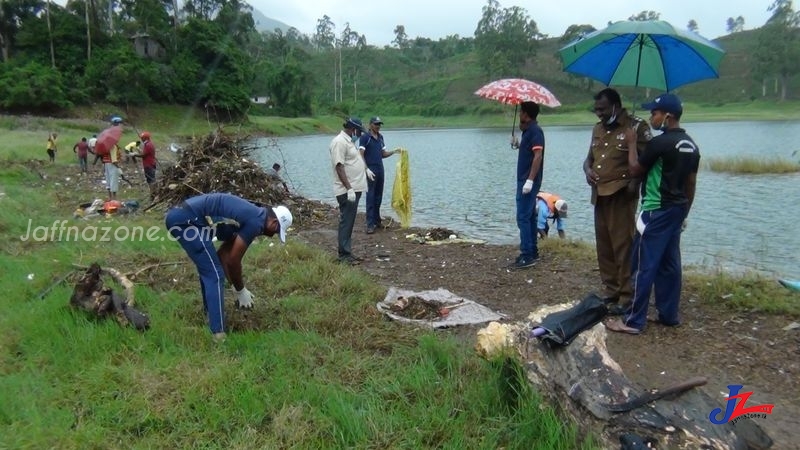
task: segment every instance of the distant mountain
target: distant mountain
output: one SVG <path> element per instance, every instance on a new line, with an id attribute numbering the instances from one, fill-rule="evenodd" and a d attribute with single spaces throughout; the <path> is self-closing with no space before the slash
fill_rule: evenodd
<path id="1" fill-rule="evenodd" d="M 255 23 L 255 27 L 257 31 L 262 32 L 273 32 L 276 28 L 280 30 L 285 33 L 291 28 L 291 26 L 277 20 L 269 18 L 257 9 L 253 8 L 252 16 Z"/>

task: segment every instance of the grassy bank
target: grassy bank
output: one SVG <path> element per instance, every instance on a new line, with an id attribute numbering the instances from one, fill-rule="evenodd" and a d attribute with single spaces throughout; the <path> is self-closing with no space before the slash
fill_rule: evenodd
<path id="1" fill-rule="evenodd" d="M 800 160 L 792 160 L 784 158 L 767 158 L 745 157 L 739 157 L 735 158 L 715 158 L 709 159 L 707 163 L 709 168 L 713 171 L 737 174 L 782 174 L 800 172 Z"/>
<path id="2" fill-rule="evenodd" d="M 568 449 L 597 447 L 541 403 L 520 372 L 502 361 L 486 361 L 449 335 L 408 328 L 382 319 L 373 306 L 385 291 L 362 272 L 336 264 L 321 251 L 292 240 L 285 247 L 262 242 L 253 246 L 245 261 L 249 286 L 258 299 L 254 312 L 228 311 L 229 319 L 240 325 L 221 346 L 213 344 L 202 314 L 196 275 L 181 247 L 165 238 L 161 211 L 87 221 L 73 220 L 71 214 L 76 205 L 103 193 L 101 185 L 91 182 L 76 184 L 71 147 L 73 138 L 99 124 L 97 119 L 77 120 L 28 118 L 28 125 L 3 117 L 4 138 L 0 144 L 0 240 L 2 280 L 0 354 L 0 448 L 531 448 Z M 137 305 L 152 317 L 152 329 L 142 334 L 110 321 L 96 321 L 68 307 L 71 285 L 57 282 L 73 271 L 73 264 L 88 264 L 94 261 L 130 274 L 156 263 L 165 264 L 143 272 L 135 279 Z M 723 303 L 730 308 L 799 315 L 797 300 L 771 280 L 722 274 L 698 274 L 687 277 L 690 291 L 702 301 Z M 38 239 L 60 219 L 82 231 L 106 227 L 112 231 L 155 228 L 154 240 L 89 240 Z M 585 260 L 593 258 L 593 250 L 585 244 L 547 240 L 547 251 Z M 55 165 L 28 161 L 45 159 L 44 136 L 51 129 L 60 129 L 65 143 Z M 182 135 L 180 123 L 166 117 L 164 129 L 147 126 L 157 135 Z M 30 226 L 46 230 L 22 240 Z M 204 123 L 187 121 L 187 126 L 199 133 Z M 336 126 L 336 118 L 326 118 L 323 126 Z M 145 198 L 144 187 L 133 197 Z"/>
<path id="3" fill-rule="evenodd" d="M 170 142 L 183 140 L 194 135 L 202 135 L 217 127 L 217 123 L 209 119 L 204 111 L 182 106 L 153 106 L 146 109 L 131 108 L 125 111 L 109 105 L 77 108 L 59 119 L 24 116 L 0 116 L 0 129 L 23 130 L 46 133 L 51 129 L 74 132 L 76 136 L 82 134 L 91 135 L 103 127 L 107 118 L 114 114 L 121 114 L 126 118 L 131 129 L 145 129 L 156 130 Z M 682 122 L 688 124 L 695 122 L 753 120 L 800 120 L 800 102 L 750 102 L 741 104 L 709 105 L 688 103 L 684 105 L 685 112 Z M 514 106 L 499 104 L 495 114 L 469 114 L 458 116 L 427 117 L 423 116 L 387 116 L 378 111 L 356 111 L 352 113 L 366 122 L 370 116 L 381 115 L 388 129 L 429 128 L 459 128 L 486 127 L 511 129 L 515 122 Z M 306 118 L 286 118 L 251 114 L 246 123 L 226 125 L 228 129 L 236 129 L 249 134 L 282 136 L 316 134 L 332 134 L 340 129 L 342 118 L 334 115 L 322 115 Z M 593 102 L 588 98 L 584 105 L 570 105 L 557 108 L 542 108 L 539 121 L 545 126 L 591 125 L 597 121 L 596 117 L 590 110 Z M 628 110 L 635 109 L 636 114 L 646 118 L 649 113 L 632 104 L 625 103 Z"/>
<path id="4" fill-rule="evenodd" d="M 257 308 L 251 312 L 228 310 L 228 318 L 240 326 L 221 344 L 213 344 L 203 316 L 195 272 L 179 245 L 165 238 L 161 211 L 85 221 L 71 219 L 74 207 L 103 193 L 102 185 L 93 182 L 77 183 L 70 145 L 62 146 L 55 165 L 30 160 L 45 160 L 41 130 L 59 129 L 76 135 L 96 124 L 30 119 L 31 127 L 7 126 L 0 147 L 0 236 L 2 280 L 0 354 L 0 448 L 533 448 L 566 449 L 596 447 L 540 403 L 521 373 L 500 361 L 485 361 L 460 342 L 443 334 L 409 328 L 387 321 L 374 310 L 375 300 L 383 297 L 384 290 L 363 273 L 335 263 L 321 251 L 290 240 L 285 247 L 258 242 L 248 253 L 246 263 L 248 284 L 257 297 Z M 158 263 L 164 264 L 137 275 L 136 304 L 151 316 L 152 329 L 144 333 L 120 327 L 112 320 L 98 321 L 68 307 L 71 284 L 58 282 L 74 271 L 73 264 L 85 265 L 95 261 L 129 274 Z M 154 230 L 153 239 L 119 239 L 136 229 Z M 61 224 L 68 230 L 60 239 L 53 234 Z M 144 186 L 128 197 L 145 198 Z M 247 328 L 248 323 L 268 324 L 262 329 Z M 176 128 L 151 129 L 162 135 Z"/>

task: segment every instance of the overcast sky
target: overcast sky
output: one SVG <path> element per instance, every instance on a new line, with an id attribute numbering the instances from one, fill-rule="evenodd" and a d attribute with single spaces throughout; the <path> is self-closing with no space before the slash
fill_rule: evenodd
<path id="1" fill-rule="evenodd" d="M 327 14 L 336 26 L 335 34 L 339 35 L 348 21 L 352 30 L 366 36 L 368 44 L 378 46 L 389 45 L 394 38 L 394 30 L 397 25 L 404 25 L 408 38 L 423 37 L 435 40 L 453 34 L 465 37 L 473 36 L 487 0 L 265 0 L 249 0 L 250 4 L 266 16 L 295 27 L 303 33 L 313 35 L 318 20 Z M 522 7 L 536 23 L 541 33 L 554 37 L 562 35 L 568 26 L 574 24 L 589 24 L 599 29 L 605 27 L 609 21 L 623 20 L 642 11 L 652 10 L 660 14 L 660 18 L 680 27 L 685 27 L 691 19 L 697 21 L 699 34 L 710 39 L 725 35 L 727 18 L 742 16 L 745 20 L 745 29 L 761 27 L 770 16 L 767 10 L 774 0 L 664 0 L 660 1 L 640 0 L 552 0 L 524 1 L 499 0 L 500 8 Z"/>

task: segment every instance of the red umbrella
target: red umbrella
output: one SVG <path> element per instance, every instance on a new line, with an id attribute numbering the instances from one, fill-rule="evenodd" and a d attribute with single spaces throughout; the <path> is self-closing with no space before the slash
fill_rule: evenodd
<path id="1" fill-rule="evenodd" d="M 484 86 L 475 92 L 475 95 L 492 100 L 500 101 L 502 103 L 516 105 L 526 101 L 531 101 L 544 106 L 553 107 L 557 107 L 561 105 L 558 99 L 546 88 L 534 82 L 523 79 L 500 79 L 492 82 Z"/>
<path id="2" fill-rule="evenodd" d="M 480 88 L 474 94 L 487 99 L 494 100 L 507 104 L 518 105 L 523 102 L 530 101 L 542 105 L 550 107 L 556 107 L 561 105 L 560 101 L 545 87 L 535 82 L 523 79 L 500 79 L 492 82 Z M 512 138 L 513 138 L 516 125 L 512 123 Z M 515 105 L 514 117 L 513 122 L 516 122 L 516 115 L 517 109 Z"/>
<path id="3" fill-rule="evenodd" d="M 120 140 L 123 130 L 121 125 L 114 125 L 104 130 L 98 135 L 95 147 L 97 153 L 101 154 L 110 153 L 114 147 Z"/>

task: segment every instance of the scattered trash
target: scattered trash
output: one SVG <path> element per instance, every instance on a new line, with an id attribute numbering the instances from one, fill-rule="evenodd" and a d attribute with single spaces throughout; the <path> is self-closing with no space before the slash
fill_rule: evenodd
<path id="1" fill-rule="evenodd" d="M 795 280 L 781 279 L 780 278 L 779 283 L 785 287 L 790 290 L 796 291 L 800 291 L 800 280 Z"/>
<path id="2" fill-rule="evenodd" d="M 415 323 L 436 328 L 470 324 L 477 324 L 501 319 L 505 316 L 473 301 L 459 297 L 447 290 L 441 289 L 415 292 L 391 287 L 384 300 L 376 305 L 378 310 L 395 320 L 408 323 Z"/>
<path id="3" fill-rule="evenodd" d="M 135 200 L 120 201 L 116 200 L 105 201 L 101 199 L 95 199 L 93 202 L 80 204 L 73 214 L 73 218 L 82 218 L 87 219 L 100 217 L 104 215 L 119 214 L 129 214 L 137 211 L 139 207 L 139 202 Z"/>
<path id="4" fill-rule="evenodd" d="M 436 245 L 458 243 L 483 244 L 487 241 L 476 239 L 470 239 L 461 237 L 455 232 L 446 228 L 440 228 L 436 227 L 419 234 L 414 233 L 406 235 L 406 239 L 409 239 L 421 244 Z"/>
<path id="5" fill-rule="evenodd" d="M 800 329 L 800 323 L 796 322 L 793 322 L 782 329 L 785 331 L 789 331 L 793 330 Z"/>

